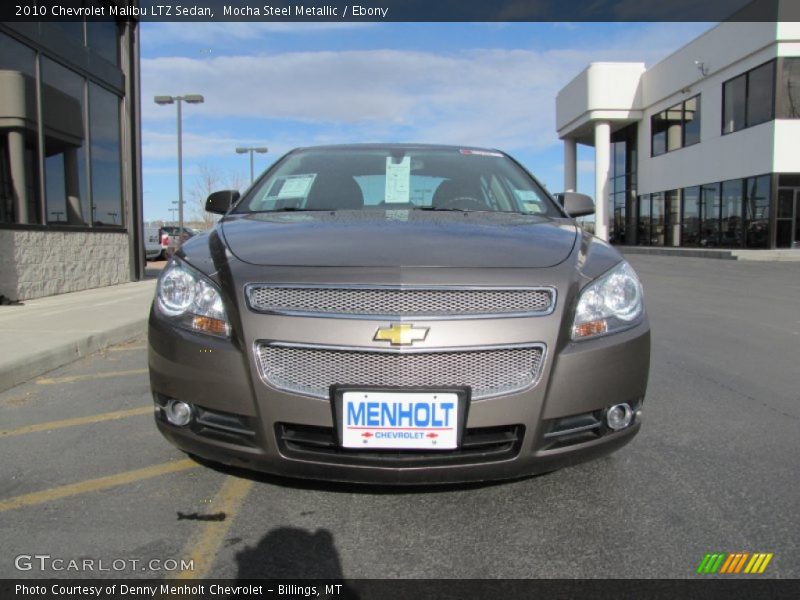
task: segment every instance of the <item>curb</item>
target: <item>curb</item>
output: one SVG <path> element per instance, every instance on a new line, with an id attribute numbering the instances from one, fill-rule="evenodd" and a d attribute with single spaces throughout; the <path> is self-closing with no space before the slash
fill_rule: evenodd
<path id="1" fill-rule="evenodd" d="M 730 260 L 737 260 L 738 257 L 733 254 L 731 250 L 703 250 L 681 249 L 668 249 L 664 248 L 652 249 L 645 247 L 638 247 L 634 246 L 628 247 L 615 246 L 617 250 L 623 254 L 628 254 L 658 256 L 673 256 L 699 258 Z"/>
<path id="2" fill-rule="evenodd" d="M 736 248 L 728 249 L 702 249 L 626 246 L 614 246 L 621 254 L 635 255 L 664 256 L 718 259 L 748 262 L 800 262 L 800 252 L 796 249 L 740 249 Z"/>
<path id="3" fill-rule="evenodd" d="M 84 357 L 113 345 L 119 344 L 137 337 L 146 333 L 147 318 L 124 324 L 102 332 L 96 332 L 75 341 L 44 350 L 36 354 L 23 357 L 0 370 L 0 393 L 28 381 L 54 369 L 64 366 Z"/>

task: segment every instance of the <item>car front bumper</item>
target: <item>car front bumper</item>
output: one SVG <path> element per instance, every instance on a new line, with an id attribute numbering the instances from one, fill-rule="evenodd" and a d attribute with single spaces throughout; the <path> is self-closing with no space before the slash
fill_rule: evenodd
<path id="1" fill-rule="evenodd" d="M 628 443 L 639 430 L 649 368 L 650 334 L 647 320 L 626 331 L 591 340 L 558 344 L 551 341 L 537 384 L 520 392 L 470 401 L 462 445 L 458 450 L 431 452 L 366 451 L 341 449 L 336 442 L 334 417 L 330 401 L 274 389 L 257 374 L 251 345 L 182 330 L 152 311 L 149 324 L 149 361 L 151 385 L 156 405 L 156 424 L 164 436 L 182 450 L 212 461 L 283 476 L 336 481 L 389 484 L 450 483 L 514 478 L 549 471 L 607 454 Z M 166 421 L 162 407 L 169 399 L 183 400 L 195 406 L 195 418 L 189 426 L 175 427 Z M 605 409 L 619 403 L 628 403 L 636 411 L 632 424 L 621 431 L 612 431 L 605 424 Z"/>

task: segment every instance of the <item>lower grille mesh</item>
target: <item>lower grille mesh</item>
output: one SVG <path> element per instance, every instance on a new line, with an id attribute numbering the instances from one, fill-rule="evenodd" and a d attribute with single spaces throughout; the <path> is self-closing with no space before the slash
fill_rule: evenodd
<path id="1" fill-rule="evenodd" d="M 368 450 L 343 448 L 338 445 L 333 428 L 279 423 L 276 427 L 276 436 L 281 453 L 288 457 L 342 465 L 377 465 L 389 467 L 418 467 L 444 465 L 477 464 L 510 459 L 518 455 L 524 437 L 525 427 L 521 425 L 513 425 L 465 429 L 461 446 L 456 449 L 436 452 L 413 450 Z"/>
<path id="2" fill-rule="evenodd" d="M 362 385 L 410 387 L 451 387 L 468 386 L 472 388 L 472 398 L 477 399 L 520 391 L 534 384 L 538 377 L 542 360 L 542 346 L 530 346 L 509 348 L 408 353 L 373 352 L 360 350 L 325 349 L 278 345 L 260 344 L 257 348 L 257 358 L 263 378 L 273 387 L 289 392 L 323 398 L 328 398 L 330 385 Z"/>

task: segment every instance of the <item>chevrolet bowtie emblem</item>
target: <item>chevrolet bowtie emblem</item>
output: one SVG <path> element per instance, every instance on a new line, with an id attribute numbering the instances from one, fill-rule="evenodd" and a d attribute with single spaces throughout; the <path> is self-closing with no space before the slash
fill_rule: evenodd
<path id="1" fill-rule="evenodd" d="M 430 328 L 424 327 L 415 327 L 411 324 L 405 324 L 395 323 L 390 326 L 378 328 L 373 339 L 375 341 L 389 341 L 393 346 L 404 345 L 411 345 L 417 341 L 424 341 Z"/>

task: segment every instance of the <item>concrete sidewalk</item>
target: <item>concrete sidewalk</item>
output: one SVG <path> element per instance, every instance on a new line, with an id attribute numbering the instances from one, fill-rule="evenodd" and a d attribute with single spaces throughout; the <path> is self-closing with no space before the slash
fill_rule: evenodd
<path id="1" fill-rule="evenodd" d="M 0 305 L 0 392 L 111 345 L 120 343 L 145 333 L 147 317 L 154 293 L 159 264 L 157 268 L 148 268 L 148 278 L 141 281 L 30 300 L 18 305 Z"/>

